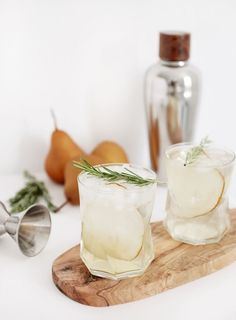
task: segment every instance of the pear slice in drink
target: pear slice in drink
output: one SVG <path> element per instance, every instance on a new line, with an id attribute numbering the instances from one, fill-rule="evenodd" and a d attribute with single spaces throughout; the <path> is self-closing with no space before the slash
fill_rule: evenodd
<path id="1" fill-rule="evenodd" d="M 115 258 L 129 261 L 134 259 L 138 254 L 142 247 L 144 232 L 144 224 L 141 215 L 135 207 L 119 207 L 111 203 L 93 202 L 95 203 L 88 204 L 84 211 L 82 236 L 83 236 L 84 247 L 97 258 L 105 259 L 109 256 Z"/>
<path id="2" fill-rule="evenodd" d="M 225 180 L 219 169 L 208 167 L 204 168 L 199 166 L 184 166 L 179 163 L 177 165 L 173 163 L 169 163 L 169 188 L 173 199 L 175 203 L 173 210 L 173 212 L 176 216 L 184 218 L 191 218 L 207 214 L 217 207 L 221 200 L 224 192 L 225 184 Z"/>

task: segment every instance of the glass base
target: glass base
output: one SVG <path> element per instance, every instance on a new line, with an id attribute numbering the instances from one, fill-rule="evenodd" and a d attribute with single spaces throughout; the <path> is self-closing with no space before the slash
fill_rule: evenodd
<path id="1" fill-rule="evenodd" d="M 178 217 L 174 215 L 167 209 L 167 216 L 164 222 L 164 226 L 170 235 L 174 240 L 194 245 L 201 245 L 215 243 L 219 242 L 224 236 L 227 232 L 230 226 L 227 203 L 223 202 L 215 209 L 209 213 L 201 216 L 190 218 L 184 218 Z"/>
<path id="2" fill-rule="evenodd" d="M 84 244 L 81 240 L 80 255 L 82 260 L 85 264 L 89 270 L 91 274 L 97 276 L 114 280 L 118 280 L 133 277 L 142 275 L 150 264 L 154 258 L 154 254 L 153 245 L 150 226 L 148 227 L 145 234 L 144 238 L 145 240 L 140 250 L 137 255 L 134 259 L 130 260 L 119 259 L 109 255 L 105 256 L 104 258 L 95 256 L 92 252 L 88 251 Z"/>
<path id="3" fill-rule="evenodd" d="M 167 231 L 174 240 L 185 243 L 193 245 L 203 245 L 217 243 L 224 237 L 228 230 L 228 228 L 224 230 L 224 232 L 217 237 L 213 238 L 201 239 L 197 239 L 197 240 L 182 236 L 181 234 L 181 236 L 171 232 L 171 229 L 170 231 L 164 222 L 164 225 Z"/>
<path id="4" fill-rule="evenodd" d="M 104 271 L 92 269 L 88 266 L 86 262 L 83 258 L 81 255 L 81 258 L 82 260 L 85 264 L 88 269 L 92 275 L 108 279 L 115 280 L 120 280 L 129 278 L 134 277 L 141 276 L 146 270 L 154 259 L 154 254 L 146 264 L 144 268 L 135 270 L 131 270 L 126 272 L 115 274 L 109 273 Z"/>

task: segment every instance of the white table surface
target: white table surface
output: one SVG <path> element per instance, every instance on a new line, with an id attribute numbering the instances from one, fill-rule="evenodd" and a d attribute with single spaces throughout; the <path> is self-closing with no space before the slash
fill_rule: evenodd
<path id="1" fill-rule="evenodd" d="M 79 208 L 67 205 L 60 213 L 51 215 L 53 224 L 51 236 L 47 246 L 41 254 L 33 258 L 27 258 L 21 254 L 13 240 L 7 234 L 0 238 L 0 320 L 22 319 L 26 320 L 51 319 L 114 320 L 122 319 L 137 320 L 141 319 L 170 320 L 200 319 L 215 320 L 236 320 L 236 263 L 206 277 L 141 301 L 111 307 L 97 308 L 82 305 L 71 300 L 62 294 L 55 286 L 52 281 L 51 272 L 52 263 L 56 257 L 71 247 L 79 243 L 80 237 L 80 219 Z M 11 196 L 22 186 L 23 180 L 21 175 L 1 176 L 1 200 L 5 201 Z M 163 218 L 166 192 L 165 188 L 157 188 L 157 201 L 152 220 L 159 220 Z M 62 186 L 53 185 L 43 173 L 36 176 L 44 179 L 48 186 L 55 201 L 59 204 L 64 199 Z M 234 198 L 234 192 L 236 188 L 236 180 L 234 175 L 231 191 L 231 207 L 236 205 Z"/>

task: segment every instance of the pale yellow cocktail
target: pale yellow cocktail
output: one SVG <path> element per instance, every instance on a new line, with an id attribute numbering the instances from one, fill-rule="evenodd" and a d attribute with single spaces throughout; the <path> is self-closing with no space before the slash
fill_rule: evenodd
<path id="1" fill-rule="evenodd" d="M 221 239 L 229 227 L 228 204 L 227 192 L 232 172 L 235 155 L 234 153 L 225 149 L 216 147 L 210 144 L 203 148 L 203 149 L 193 161 L 186 162 L 187 154 L 192 152 L 196 147 L 191 144 L 178 144 L 170 147 L 166 152 L 166 166 L 168 182 L 168 193 L 166 207 L 167 216 L 165 220 L 165 225 L 169 233 L 174 239 L 193 244 L 201 244 L 217 242 Z"/>
<path id="2" fill-rule="evenodd" d="M 111 182 L 92 176 L 85 172 L 81 173 L 78 180 L 80 193 L 81 205 L 81 220 L 82 224 L 81 247 L 81 257 L 92 274 L 113 279 L 119 279 L 139 275 L 143 273 L 154 257 L 153 247 L 150 224 L 150 219 L 152 212 L 156 190 L 155 173 L 150 170 L 127 164 L 113 164 L 105 167 L 120 172 L 128 172 L 127 169 L 143 177 L 153 179 L 155 182 L 144 186 L 137 186 L 123 181 Z M 97 167 L 103 170 L 102 166 Z"/>

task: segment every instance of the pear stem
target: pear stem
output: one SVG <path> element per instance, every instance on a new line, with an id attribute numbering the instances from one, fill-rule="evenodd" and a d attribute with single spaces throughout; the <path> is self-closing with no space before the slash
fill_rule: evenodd
<path id="1" fill-rule="evenodd" d="M 69 200 L 67 200 L 64 202 L 54 210 L 54 213 L 57 213 L 58 212 L 65 206 L 69 203 Z"/>
<path id="2" fill-rule="evenodd" d="M 54 128 L 57 130 L 58 129 L 56 116 L 54 110 L 51 108 L 50 110 L 52 118 L 53 118 Z"/>

